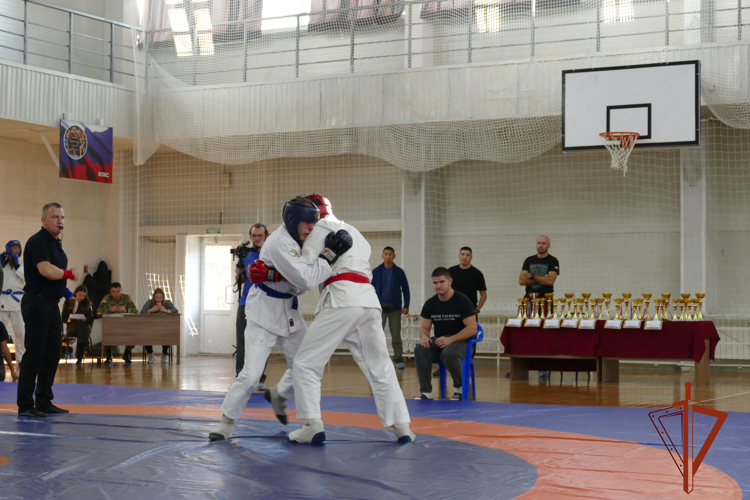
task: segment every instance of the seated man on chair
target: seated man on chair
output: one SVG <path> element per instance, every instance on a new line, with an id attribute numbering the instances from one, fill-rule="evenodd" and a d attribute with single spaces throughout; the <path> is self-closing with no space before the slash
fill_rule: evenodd
<path id="1" fill-rule="evenodd" d="M 103 298 L 97 310 L 97 316 L 101 317 L 105 314 L 121 314 L 123 313 L 138 314 L 138 311 L 130 296 L 122 293 L 121 283 L 115 282 L 110 285 L 110 293 Z M 126 346 L 125 352 L 122 359 L 128 364 L 132 363 L 131 352 L 134 346 Z M 112 349 L 110 346 L 107 350 L 107 363 L 112 365 Z"/>
<path id="2" fill-rule="evenodd" d="M 420 341 L 415 348 L 415 359 L 421 394 L 413 399 L 432 399 L 432 362 L 440 359 L 453 378 L 454 394 L 450 399 L 454 401 L 462 401 L 462 362 L 467 352 L 467 341 L 477 333 L 476 310 L 469 298 L 462 294 L 453 290 L 450 271 L 442 266 L 432 272 L 432 281 L 436 295 L 426 301 L 421 312 Z M 430 330 L 434 324 L 435 336 L 430 338 Z"/>

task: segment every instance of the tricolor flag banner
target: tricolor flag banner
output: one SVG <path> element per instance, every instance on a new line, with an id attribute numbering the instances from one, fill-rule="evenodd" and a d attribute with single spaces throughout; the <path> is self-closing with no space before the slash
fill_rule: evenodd
<path id="1" fill-rule="evenodd" d="M 60 127 L 60 178 L 64 178 L 112 184 L 113 155 L 113 128 L 85 125 L 83 123 L 61 120 Z"/>

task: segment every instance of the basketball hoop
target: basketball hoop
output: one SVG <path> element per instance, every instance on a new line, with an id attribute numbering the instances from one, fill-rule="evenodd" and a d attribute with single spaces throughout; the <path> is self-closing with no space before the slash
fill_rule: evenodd
<path id="1" fill-rule="evenodd" d="M 612 163 L 611 168 L 617 170 L 622 170 L 624 177 L 627 172 L 627 161 L 633 149 L 636 142 L 640 135 L 635 132 L 604 132 L 600 134 L 603 144 L 612 155 Z"/>

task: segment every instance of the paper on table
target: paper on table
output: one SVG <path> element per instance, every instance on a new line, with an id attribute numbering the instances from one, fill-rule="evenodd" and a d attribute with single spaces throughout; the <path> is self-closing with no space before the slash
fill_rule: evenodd
<path id="1" fill-rule="evenodd" d="M 82 320 L 86 319 L 85 315 L 81 314 L 72 314 L 68 317 L 72 320 Z"/>

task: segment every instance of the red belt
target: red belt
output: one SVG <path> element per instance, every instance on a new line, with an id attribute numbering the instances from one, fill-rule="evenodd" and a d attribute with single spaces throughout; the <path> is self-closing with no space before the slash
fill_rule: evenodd
<path id="1" fill-rule="evenodd" d="M 325 281 L 324 285 L 327 286 L 332 283 L 339 281 L 348 281 L 358 283 L 369 284 L 370 282 L 368 278 L 364 276 L 360 275 L 356 273 L 341 273 L 336 275 L 335 275 Z"/>

